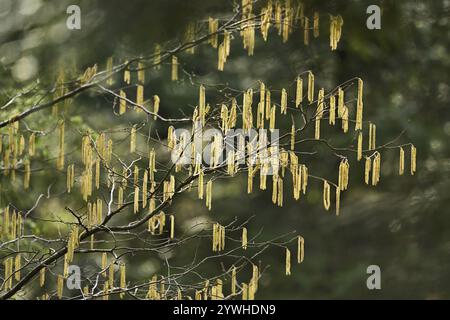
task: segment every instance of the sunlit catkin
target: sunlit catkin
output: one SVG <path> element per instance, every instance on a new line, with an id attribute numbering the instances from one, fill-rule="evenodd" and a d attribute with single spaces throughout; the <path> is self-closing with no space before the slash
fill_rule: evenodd
<path id="1" fill-rule="evenodd" d="M 242 247 L 245 251 L 247 248 L 248 243 L 247 232 L 247 228 L 245 227 L 243 227 L 242 232 L 241 243 L 242 241 Z"/>
<path id="2" fill-rule="evenodd" d="M 39 282 L 40 287 L 43 287 L 45 284 L 45 282 L 46 268 L 44 267 L 40 269 Z"/>
<path id="3" fill-rule="evenodd" d="M 218 36 L 217 32 L 219 23 L 218 19 L 215 19 L 211 17 L 209 17 L 208 20 L 208 29 L 210 36 L 208 41 L 210 45 L 214 48 L 217 48 L 218 44 Z"/>
<path id="4" fill-rule="evenodd" d="M 363 83 L 362 79 L 358 79 L 358 87 L 357 102 L 356 119 L 355 130 L 362 130 L 363 110 Z"/>
<path id="5" fill-rule="evenodd" d="M 20 281 L 21 279 L 21 255 L 20 253 L 16 255 L 14 261 L 14 276 L 16 281 Z"/>
<path id="6" fill-rule="evenodd" d="M 286 89 L 283 88 L 281 94 L 281 102 L 280 104 L 281 114 L 286 114 L 287 112 L 287 94 Z"/>
<path id="7" fill-rule="evenodd" d="M 336 190 L 336 198 L 335 202 L 336 206 L 336 216 L 339 216 L 340 210 L 340 191 L 341 191 L 339 187 L 337 187 Z"/>
<path id="8" fill-rule="evenodd" d="M 411 169 L 410 171 L 411 175 L 414 175 L 416 171 L 417 151 L 415 146 L 411 144 Z"/>
<path id="9" fill-rule="evenodd" d="M 160 99 L 158 95 L 154 95 L 153 98 L 153 114 L 154 112 L 153 119 L 155 120 L 157 119 L 160 105 Z"/>
<path id="10" fill-rule="evenodd" d="M 64 145 L 65 143 L 64 138 L 65 124 L 63 120 L 61 120 L 58 125 L 59 138 L 58 142 L 59 148 L 58 152 L 57 165 L 57 169 L 59 170 L 63 170 L 64 168 Z"/>
<path id="11" fill-rule="evenodd" d="M 178 79 L 178 59 L 177 57 L 173 55 L 172 58 L 171 78 L 172 81 L 177 81 Z"/>
<path id="12" fill-rule="evenodd" d="M 121 115 L 125 113 L 126 111 L 126 93 L 122 90 L 120 90 L 119 94 L 120 98 L 119 107 L 119 115 Z"/>
<path id="13" fill-rule="evenodd" d="M 297 263 L 299 264 L 303 262 L 304 258 L 304 239 L 303 237 L 299 235 L 297 238 Z"/>
<path id="14" fill-rule="evenodd" d="M 362 152 L 363 136 L 361 130 L 358 134 L 357 143 L 357 159 L 359 162 L 362 158 Z"/>
<path id="15" fill-rule="evenodd" d="M 381 161 L 381 155 L 378 151 L 374 153 L 374 158 L 372 164 L 372 185 L 375 186 L 377 185 L 380 179 Z"/>
<path id="16" fill-rule="evenodd" d="M 175 219 L 174 215 L 170 215 L 170 239 L 174 239 L 175 225 Z"/>
<path id="17" fill-rule="evenodd" d="M 210 180 L 207 182 L 206 191 L 206 205 L 209 211 L 210 209 L 211 211 L 212 195 L 212 180 Z"/>
<path id="18" fill-rule="evenodd" d="M 236 295 L 236 287 L 237 283 L 236 274 L 236 267 L 234 266 L 232 267 L 231 276 L 231 293 L 233 296 Z"/>
<path id="19" fill-rule="evenodd" d="M 35 139 L 36 141 L 35 133 L 32 133 L 29 138 L 28 149 L 28 153 L 30 157 L 33 157 L 35 154 Z"/>
<path id="20" fill-rule="evenodd" d="M 336 113 L 336 100 L 335 95 L 331 94 L 329 100 L 329 124 L 331 125 L 335 125 Z"/>
<path id="21" fill-rule="evenodd" d="M 304 43 L 305 45 L 309 45 L 309 19 L 306 17 L 304 17 Z"/>
<path id="22" fill-rule="evenodd" d="M 285 266 L 285 272 L 286 276 L 292 275 L 291 274 L 291 253 L 289 249 L 287 247 L 286 249 Z"/>
<path id="23" fill-rule="evenodd" d="M 323 192 L 323 200 L 324 208 L 327 210 L 329 210 L 330 206 L 330 187 L 329 183 L 325 180 L 324 179 Z"/>
<path id="24" fill-rule="evenodd" d="M 365 183 L 368 184 L 369 184 L 370 174 L 372 165 L 370 157 L 366 157 L 365 162 Z"/>
<path id="25" fill-rule="evenodd" d="M 376 147 L 376 125 L 372 123 L 369 123 L 369 134 L 368 149 L 370 150 L 374 150 Z"/>
<path id="26" fill-rule="evenodd" d="M 295 104 L 296 108 L 299 108 L 303 99 L 303 80 L 299 77 L 297 77 L 296 82 L 296 97 Z"/>
<path id="27" fill-rule="evenodd" d="M 312 103 L 314 100 L 314 74 L 310 71 L 308 71 L 308 95 L 307 93 L 309 103 Z"/>
<path id="28" fill-rule="evenodd" d="M 403 175 L 404 173 L 404 150 L 401 146 L 399 149 L 399 175 Z"/>
<path id="29" fill-rule="evenodd" d="M 25 160 L 24 161 L 24 179 L 23 183 L 24 187 L 24 190 L 28 190 L 30 185 L 31 171 L 30 165 L 30 161 L 27 159 Z"/>

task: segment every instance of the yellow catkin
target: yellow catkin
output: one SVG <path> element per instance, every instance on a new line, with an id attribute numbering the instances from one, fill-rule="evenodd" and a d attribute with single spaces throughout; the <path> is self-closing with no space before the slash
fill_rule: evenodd
<path id="1" fill-rule="evenodd" d="M 344 102 L 345 102 L 344 98 L 345 98 L 344 94 L 344 90 L 342 90 L 339 86 L 338 91 L 338 110 L 337 114 L 339 118 L 342 118 L 342 116 L 344 108 Z"/>
<path id="2" fill-rule="evenodd" d="M 153 110 L 154 115 L 153 117 L 156 121 L 159 110 L 160 104 L 160 99 L 158 95 L 154 95 L 153 98 Z"/>
<path id="3" fill-rule="evenodd" d="M 177 81 L 178 79 L 178 58 L 176 56 L 172 56 L 172 61 L 171 76 L 171 80 L 173 81 Z"/>
<path id="4" fill-rule="evenodd" d="M 242 283 L 241 285 L 242 295 L 242 300 L 248 300 L 248 285 L 246 283 Z"/>
<path id="5" fill-rule="evenodd" d="M 287 114 L 287 94 L 286 89 L 283 88 L 281 94 L 281 99 L 280 108 L 281 114 Z"/>
<path id="6" fill-rule="evenodd" d="M 374 158 L 372 164 L 372 185 L 375 186 L 377 185 L 380 179 L 381 161 L 381 155 L 379 152 L 375 152 L 374 154 Z"/>
<path id="7" fill-rule="evenodd" d="M 45 284 L 45 282 L 46 268 L 44 267 L 40 269 L 40 273 L 39 280 L 40 287 L 43 287 Z"/>
<path id="8" fill-rule="evenodd" d="M 173 150 L 175 146 L 176 142 L 176 138 L 174 133 L 175 129 L 173 126 L 169 126 L 168 128 L 167 139 L 167 146 L 169 150 Z"/>
<path id="9" fill-rule="evenodd" d="M 174 215 L 170 215 L 170 239 L 174 239 L 175 225 L 175 219 Z"/>
<path id="10" fill-rule="evenodd" d="M 323 192 L 323 200 L 324 208 L 327 210 L 329 210 L 331 204 L 330 201 L 330 186 L 328 182 L 326 181 L 324 181 Z"/>
<path id="11" fill-rule="evenodd" d="M 199 172 L 198 183 L 198 197 L 199 199 L 203 199 L 204 191 L 204 175 L 203 171 L 201 171 Z"/>
<path id="12" fill-rule="evenodd" d="M 20 157 L 23 153 L 25 148 L 25 139 L 23 135 L 21 135 L 19 139 L 19 147 L 18 154 Z"/>
<path id="13" fill-rule="evenodd" d="M 147 194 L 148 176 L 148 172 L 146 169 L 144 172 L 142 183 L 142 208 L 146 208 L 147 204 Z"/>
<path id="14" fill-rule="evenodd" d="M 144 87 L 141 85 L 137 85 L 136 97 L 136 104 L 140 106 L 142 106 L 144 103 Z M 138 109 L 139 111 L 142 109 Z"/>
<path id="15" fill-rule="evenodd" d="M 340 163 L 339 168 L 338 185 L 342 192 L 348 188 L 349 164 L 347 159 L 343 159 Z"/>
<path id="16" fill-rule="evenodd" d="M 270 130 L 274 130 L 275 129 L 276 121 L 276 105 L 274 104 L 271 109 L 269 123 L 269 128 Z"/>
<path id="17" fill-rule="evenodd" d="M 314 100 L 314 75 L 310 70 L 308 73 L 308 95 L 307 93 L 309 103 L 312 103 Z"/>
<path id="18" fill-rule="evenodd" d="M 357 102 L 356 119 L 355 130 L 362 130 L 363 110 L 363 83 L 362 79 L 358 79 L 358 87 Z"/>
<path id="19" fill-rule="evenodd" d="M 242 232 L 242 240 L 241 238 L 242 243 L 242 247 L 245 251 L 247 249 L 248 243 L 247 232 L 247 228 L 243 227 Z"/>
<path id="20" fill-rule="evenodd" d="M 339 216 L 340 210 L 340 191 L 341 191 L 339 187 L 337 187 L 336 190 L 336 216 Z"/>
<path id="21" fill-rule="evenodd" d="M 125 107 L 127 106 L 126 101 L 126 93 L 122 90 L 120 90 L 119 95 L 120 95 L 119 110 L 119 115 L 121 115 L 125 113 L 127 108 Z"/>
<path id="22" fill-rule="evenodd" d="M 349 110 L 347 106 L 345 104 L 342 111 L 342 129 L 344 133 L 346 133 L 348 132 L 349 122 Z"/>
<path id="23" fill-rule="evenodd" d="M 309 45 L 309 19 L 306 17 L 304 17 L 304 43 L 305 45 Z"/>
<path id="24" fill-rule="evenodd" d="M 416 147 L 413 145 L 411 145 L 411 168 L 410 172 L 412 176 L 413 175 L 415 174 L 417 165 L 416 166 L 417 152 Z"/>
<path id="25" fill-rule="evenodd" d="M 130 153 L 134 153 L 136 150 L 136 125 L 135 125 L 131 128 L 130 139 Z"/>
<path id="26" fill-rule="evenodd" d="M 30 185 L 31 171 L 30 165 L 30 161 L 28 159 L 24 161 L 24 180 L 23 184 L 24 186 L 24 190 L 28 190 Z"/>
<path id="27" fill-rule="evenodd" d="M 21 277 L 21 256 L 22 255 L 18 254 L 15 257 L 14 264 L 15 274 L 14 272 L 15 279 L 16 281 L 20 281 Z"/>
<path id="28" fill-rule="evenodd" d="M 211 211 L 212 194 L 212 180 L 210 180 L 207 182 L 206 189 L 206 205 L 209 211 L 210 209 Z"/>
<path id="29" fill-rule="evenodd" d="M 335 125 L 336 113 L 336 104 L 335 95 L 330 95 L 329 104 L 329 124 L 331 125 Z"/>
<path id="30" fill-rule="evenodd" d="M 399 175 L 403 175 L 404 173 L 404 150 L 401 146 L 399 149 Z"/>
<path id="31" fill-rule="evenodd" d="M 314 38 L 320 37 L 319 36 L 319 14 L 318 12 L 314 12 L 313 27 L 313 32 Z"/>
<path id="32" fill-rule="evenodd" d="M 57 169 L 59 170 L 63 170 L 64 168 L 64 147 L 65 141 L 64 137 L 65 125 L 63 120 L 61 120 L 58 125 L 59 138 L 58 142 L 59 148 L 58 152 L 57 165 Z"/>
<path id="33" fill-rule="evenodd" d="M 304 239 L 302 236 L 298 236 L 297 241 L 297 263 L 302 263 L 304 259 Z"/>
<path id="34" fill-rule="evenodd" d="M 126 84 L 130 84 L 131 82 L 131 75 L 130 71 L 127 66 L 127 69 L 124 70 L 123 79 L 123 80 Z M 125 62 L 128 63 L 128 61 Z"/>
<path id="35" fill-rule="evenodd" d="M 135 187 L 134 196 L 134 213 L 138 213 L 139 211 L 139 187 L 137 186 Z"/>
<path id="36" fill-rule="evenodd" d="M 118 197 L 117 204 L 118 208 L 122 207 L 123 203 L 123 189 L 124 188 L 120 187 L 118 189 Z"/>
<path id="37" fill-rule="evenodd" d="M 143 63 L 142 62 L 138 62 L 138 68 L 137 66 L 138 72 L 138 81 L 140 84 L 144 84 L 145 80 L 145 67 Z"/>
<path id="38" fill-rule="evenodd" d="M 64 281 L 64 277 L 62 275 L 58 275 L 57 278 L 57 295 L 58 299 L 61 299 L 63 295 Z"/>
<path id="39" fill-rule="evenodd" d="M 121 263 L 119 269 L 120 267 L 120 287 L 122 290 L 126 289 L 126 265 L 123 263 Z M 125 293 L 123 292 L 120 293 L 120 298 L 123 298 L 125 295 Z"/>
<path id="40" fill-rule="evenodd" d="M 316 117 L 315 122 L 315 139 L 318 140 L 320 139 L 320 118 Z"/>
<path id="41" fill-rule="evenodd" d="M 32 133 L 29 138 L 28 151 L 29 156 L 31 157 L 35 155 L 35 133 Z"/>
<path id="42" fill-rule="evenodd" d="M 291 274 L 291 253 L 289 249 L 287 247 L 286 250 L 285 267 L 285 272 L 286 276 L 292 275 Z"/>
<path id="43" fill-rule="evenodd" d="M 266 116 L 266 120 L 269 120 L 271 115 L 271 93 L 270 91 L 266 89 L 265 107 L 266 108 L 265 112 Z"/>
<path id="44" fill-rule="evenodd" d="M 374 150 L 376 147 L 376 125 L 372 123 L 369 123 L 369 134 L 368 149 L 370 150 Z"/>
<path id="45" fill-rule="evenodd" d="M 215 19 L 211 17 L 209 17 L 208 20 L 208 27 L 210 36 L 208 41 L 210 45 L 214 48 L 217 48 L 218 44 L 218 36 L 217 32 L 218 28 L 218 19 Z"/>
<path id="46" fill-rule="evenodd" d="M 97 191 L 100 187 L 100 178 L 101 174 L 100 167 L 100 160 L 101 159 L 97 158 L 95 164 L 95 184 Z"/>
<path id="47" fill-rule="evenodd" d="M 113 84 L 113 79 L 111 75 L 111 74 L 113 70 L 113 57 L 108 57 L 106 64 L 106 70 L 109 76 L 107 80 L 107 85 L 110 86 Z"/>
<path id="48" fill-rule="evenodd" d="M 365 164 L 365 183 L 368 184 L 369 184 L 369 181 L 371 169 L 372 166 L 371 159 L 370 157 L 366 157 Z"/>
<path id="49" fill-rule="evenodd" d="M 362 132 L 360 132 L 358 133 L 357 148 L 357 159 L 359 162 L 362 158 L 362 153 L 363 137 Z"/>
<path id="50" fill-rule="evenodd" d="M 296 108 L 299 108 L 303 99 L 303 80 L 299 77 L 297 77 L 296 82 L 296 97 L 295 104 Z"/>

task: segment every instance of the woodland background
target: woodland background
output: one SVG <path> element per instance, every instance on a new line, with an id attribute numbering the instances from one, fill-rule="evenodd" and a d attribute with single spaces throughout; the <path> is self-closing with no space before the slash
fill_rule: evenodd
<path id="1" fill-rule="evenodd" d="M 450 203 L 450 132 L 449 43 L 449 1 L 379 1 L 310 1 L 311 5 L 322 13 L 338 11 L 344 18 L 343 34 L 337 51 L 330 53 L 327 35 L 304 47 L 301 33 L 294 34 L 285 45 L 278 36 L 270 35 L 266 44 L 258 33 L 254 57 L 249 58 L 237 39 L 223 73 L 216 70 L 216 50 L 200 50 L 183 60 L 185 70 L 204 83 L 227 83 L 242 90 L 258 79 L 279 88 L 288 84 L 301 72 L 312 69 L 320 85 L 330 87 L 356 76 L 364 79 L 365 118 L 377 123 L 377 142 L 382 143 L 392 140 L 405 130 L 401 139 L 414 143 L 418 151 L 418 173 L 414 176 L 397 177 L 398 151 L 384 153 L 381 182 L 376 189 L 363 184 L 362 171 L 354 170 L 350 175 L 351 191 L 343 195 L 340 217 L 323 210 L 321 188 L 312 188 L 300 203 L 288 199 L 282 209 L 271 204 L 270 194 L 257 191 L 246 195 L 246 175 L 215 183 L 213 212 L 208 212 L 204 205 L 188 193 L 175 203 L 178 223 L 190 224 L 210 215 L 227 222 L 238 216 L 239 221 L 251 217 L 248 230 L 261 230 L 268 239 L 295 230 L 306 239 L 304 263 L 296 267 L 290 277 L 284 276 L 284 251 L 266 252 L 261 260 L 270 267 L 264 271 L 257 298 L 297 299 L 312 298 L 426 298 L 450 298 L 450 218 L 447 207 Z M 98 1 L 0 0 L 0 106 L 5 103 L 8 95 L 37 79 L 43 83 L 53 83 L 59 60 L 70 62 L 80 72 L 95 63 L 103 64 L 110 55 L 138 55 L 152 50 L 155 43 L 168 41 L 181 36 L 188 22 L 229 11 L 233 1 L 168 0 Z M 149 74 L 146 86 L 165 96 L 161 114 L 168 117 L 178 115 L 183 107 L 196 100 L 197 92 L 186 75 L 180 75 L 181 82 L 170 82 L 170 65 L 157 72 Z M 71 103 L 71 116 L 90 127 L 107 128 L 114 122 L 110 101 L 82 94 Z M 134 258 L 127 275 L 130 279 L 150 270 L 163 268 L 159 259 L 139 256 Z M 325 156 L 328 150 L 316 146 L 317 167 L 313 168 L 324 176 L 333 176 L 337 160 Z M 78 4 L 82 11 L 82 30 L 70 31 L 65 28 L 66 9 L 69 4 Z M 366 287 L 366 267 L 373 264 L 380 265 L 382 273 L 382 289 L 370 291 Z M 366 7 L 377 3 L 382 9 L 382 30 L 366 29 Z M 38 191 L 9 190 L 8 197 L 24 207 L 33 205 Z M 64 205 L 57 198 L 41 206 L 39 210 L 50 210 L 64 214 Z M 38 178 L 43 189 L 53 181 L 53 176 L 47 172 Z M 186 250 L 171 258 L 182 261 L 191 259 L 192 251 Z M 221 266 L 208 264 L 202 272 L 208 273 Z M 47 121 L 44 116 L 35 121 Z"/>

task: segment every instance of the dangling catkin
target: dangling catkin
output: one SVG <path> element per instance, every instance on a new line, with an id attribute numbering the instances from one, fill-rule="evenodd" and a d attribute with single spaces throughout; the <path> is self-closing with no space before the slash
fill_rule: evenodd
<path id="1" fill-rule="evenodd" d="M 243 227 L 242 232 L 242 247 L 245 251 L 247 248 L 248 243 L 247 232 L 247 228 Z"/>
<path id="2" fill-rule="evenodd" d="M 57 162 L 57 169 L 59 170 L 63 170 L 64 168 L 64 126 L 65 128 L 64 120 L 61 120 L 58 125 L 59 137 L 59 141 L 58 146 L 59 144 L 59 150 Z"/>
<path id="3" fill-rule="evenodd" d="M 370 173 L 372 165 L 370 157 L 366 157 L 365 164 L 365 183 L 368 184 L 369 184 Z"/>
<path id="4" fill-rule="evenodd" d="M 296 82 L 296 96 L 295 105 L 297 109 L 300 105 L 303 99 L 303 80 L 299 77 L 297 77 Z"/>
<path id="5" fill-rule="evenodd" d="M 142 106 L 144 103 L 144 87 L 141 85 L 137 85 L 136 98 L 136 104 L 140 106 Z M 141 111 L 141 109 L 138 109 L 136 110 Z"/>
<path id="6" fill-rule="evenodd" d="M 304 258 L 304 239 L 302 236 L 298 236 L 297 241 L 297 261 L 299 264 L 303 262 Z"/>
<path id="7" fill-rule="evenodd" d="M 324 208 L 327 210 L 329 210 L 330 206 L 330 187 L 329 183 L 325 180 L 324 179 L 323 194 L 323 200 Z"/>
<path id="8" fill-rule="evenodd" d="M 25 172 L 24 173 L 24 183 L 23 181 L 24 186 L 24 190 L 28 190 L 30 185 L 31 170 L 30 166 L 30 162 L 28 159 L 24 161 Z"/>
<path id="9" fill-rule="evenodd" d="M 358 133 L 357 148 L 357 159 L 359 162 L 362 158 L 362 151 L 363 137 L 362 132 L 360 132 Z"/>
<path id="10" fill-rule="evenodd" d="M 157 118 L 157 117 L 159 110 L 160 103 L 160 99 L 158 95 L 154 95 L 153 98 L 153 110 L 154 115 L 153 117 L 155 121 Z"/>
<path id="11" fill-rule="evenodd" d="M 142 183 L 142 208 L 146 208 L 147 204 L 147 194 L 148 176 L 148 171 L 146 170 L 144 170 L 144 173 Z"/>
<path id="12" fill-rule="evenodd" d="M 336 190 L 336 216 L 339 216 L 340 210 L 340 191 L 341 191 L 339 187 L 337 187 Z"/>
<path id="13" fill-rule="evenodd" d="M 172 63 L 171 76 L 171 80 L 173 81 L 177 81 L 178 79 L 178 58 L 176 56 L 172 56 Z"/>
<path id="14" fill-rule="evenodd" d="M 305 45 L 309 45 L 309 19 L 306 17 L 304 17 L 304 43 Z"/>
<path id="15" fill-rule="evenodd" d="M 362 130 L 363 110 L 363 83 L 362 79 L 358 79 L 358 87 L 357 104 L 356 117 L 356 121 L 355 130 Z"/>
<path id="16" fill-rule="evenodd" d="M 175 223 L 175 219 L 174 215 L 170 215 L 170 239 L 174 239 Z"/>
<path id="17" fill-rule="evenodd" d="M 236 287 L 237 283 L 236 274 L 236 267 L 234 266 L 232 267 L 231 282 L 231 292 L 232 296 L 236 295 Z"/>
<path id="18" fill-rule="evenodd" d="M 287 247 L 286 250 L 286 255 L 285 272 L 286 276 L 292 275 L 291 274 L 291 253 L 289 249 Z"/>
<path id="19" fill-rule="evenodd" d="M 331 94 L 333 95 L 330 95 L 329 104 L 329 124 L 331 125 L 335 125 L 336 111 L 336 104 L 335 95 Z"/>
<path id="20" fill-rule="evenodd" d="M 21 255 L 20 253 L 15 256 L 14 264 L 15 274 L 14 272 L 15 279 L 16 281 L 20 281 L 21 277 L 21 271 L 20 273 L 21 267 Z"/>
<path id="21" fill-rule="evenodd" d="M 287 112 L 287 94 L 286 89 L 283 88 L 281 94 L 281 101 L 280 106 L 281 104 L 281 114 L 286 114 Z"/>
<path id="22" fill-rule="evenodd" d="M 368 149 L 370 150 L 374 150 L 376 147 L 376 125 L 372 123 L 369 123 L 369 136 Z"/>
<path id="23" fill-rule="evenodd" d="M 121 89 L 119 93 L 120 97 L 119 110 L 119 115 L 121 115 L 125 113 L 126 111 L 126 93 L 122 90 Z"/>
<path id="24" fill-rule="evenodd" d="M 40 273 L 39 280 L 40 287 L 43 287 L 45 283 L 46 268 L 44 267 L 40 269 Z"/>
<path id="25" fill-rule="evenodd" d="M 312 103 L 314 100 L 314 74 L 310 71 L 308 71 L 308 99 L 309 103 Z"/>
<path id="26" fill-rule="evenodd" d="M 417 151 L 415 146 L 411 144 L 411 168 L 410 172 L 413 176 L 416 171 Z"/>
<path id="27" fill-rule="evenodd" d="M 403 175 L 404 173 L 404 150 L 401 146 L 399 149 L 399 175 Z"/>

